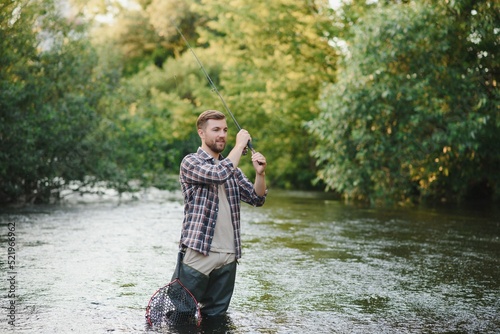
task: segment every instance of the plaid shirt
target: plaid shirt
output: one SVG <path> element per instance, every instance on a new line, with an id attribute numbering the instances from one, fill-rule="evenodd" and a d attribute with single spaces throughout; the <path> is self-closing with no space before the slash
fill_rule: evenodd
<path id="1" fill-rule="evenodd" d="M 180 245 L 184 245 L 206 255 L 209 253 L 214 233 L 218 210 L 218 185 L 224 183 L 230 208 L 235 242 L 236 259 L 241 258 L 240 219 L 240 200 L 254 206 L 263 206 L 266 196 L 257 196 L 253 184 L 242 172 L 239 168 L 235 168 L 231 161 L 220 156 L 220 163 L 216 164 L 215 159 L 199 147 L 198 152 L 187 155 L 183 160 L 180 167 L 180 181 L 184 199 L 184 217 L 181 236 Z"/>

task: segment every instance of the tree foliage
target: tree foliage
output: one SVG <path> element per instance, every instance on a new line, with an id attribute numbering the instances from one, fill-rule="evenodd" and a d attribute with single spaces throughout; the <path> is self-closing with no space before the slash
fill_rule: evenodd
<path id="1" fill-rule="evenodd" d="M 468 1 L 417 3 L 412 1 L 404 4 L 380 5 L 361 16 L 346 34 L 349 52 L 345 56 L 340 68 L 339 80 L 324 91 L 321 104 L 322 114 L 310 124 L 310 130 L 320 141 L 313 153 L 321 167 L 319 176 L 329 187 L 342 193 L 347 197 L 378 202 L 382 201 L 405 202 L 421 198 L 460 199 L 471 193 L 471 189 L 481 186 L 486 192 L 499 194 L 500 181 L 495 169 L 500 161 L 500 147 L 491 144 L 499 141 L 499 94 L 497 84 L 499 70 L 498 55 L 499 47 L 498 6 L 489 1 Z"/>
<path id="2" fill-rule="evenodd" d="M 200 144 L 195 127 L 196 118 L 204 109 L 225 109 L 174 26 L 179 26 L 242 127 L 251 132 L 255 148 L 267 157 L 269 185 L 286 188 L 326 187 L 348 197 L 375 202 L 391 201 L 405 203 L 423 198 L 460 199 L 480 190 L 491 196 L 500 194 L 498 174 L 500 130 L 498 81 L 499 9 L 495 2 L 462 0 L 446 1 L 345 1 L 340 9 L 332 10 L 326 0 L 299 2 L 287 0 L 270 1 L 160 0 L 140 0 L 126 4 L 118 0 L 71 0 L 71 6 L 60 11 L 54 1 L 1 1 L 0 5 L 0 201 L 45 201 L 65 187 L 85 191 L 98 182 L 122 191 L 146 186 L 175 187 L 180 160 Z M 241 167 L 251 176 L 252 166 L 246 158 Z M 231 144 L 237 131 L 228 117 Z"/>
<path id="3" fill-rule="evenodd" d="M 3 1 L 0 10 L 1 15 L 0 40 L 0 148 L 1 163 L 0 174 L 0 201 L 10 201 L 23 197 L 28 201 L 45 198 L 65 184 L 65 180 L 83 180 L 92 166 L 92 150 L 95 145 L 87 141 L 87 136 L 95 127 L 98 121 L 95 108 L 104 90 L 93 71 L 98 61 L 88 41 L 84 37 L 84 26 L 78 23 L 78 17 L 66 18 L 61 17 L 52 2 Z"/>
<path id="4" fill-rule="evenodd" d="M 130 181 L 134 180 L 138 186 L 155 183 L 168 187 L 169 178 L 158 178 L 158 169 L 169 163 L 162 152 L 164 147 L 173 144 L 164 140 L 161 131 L 169 132 L 171 128 L 163 126 L 170 118 L 156 119 L 164 112 L 160 94 L 156 94 L 142 106 L 134 101 L 124 106 L 124 102 L 132 96 L 140 94 L 141 90 L 122 79 L 124 62 L 119 61 L 121 54 L 113 51 L 112 45 L 107 46 L 109 53 L 98 52 L 91 43 L 85 17 L 78 13 L 61 13 L 54 2 L 10 1 L 1 4 L 0 96 L 0 202 L 44 202 L 57 197 L 61 190 L 68 188 L 83 192 L 91 191 L 98 182 L 121 191 L 132 189 Z M 149 118 L 137 117 L 145 113 Z"/>
<path id="5" fill-rule="evenodd" d="M 312 139 L 304 129 L 303 123 L 314 118 L 318 112 L 316 101 L 323 83 L 333 81 L 335 52 L 328 44 L 328 36 L 332 29 L 328 19 L 328 7 L 326 2 L 306 2 L 300 3 L 288 1 L 232 1 L 228 3 L 206 0 L 193 9 L 199 12 L 199 16 L 207 18 L 207 22 L 197 30 L 200 36 L 197 43 L 207 46 L 207 51 L 203 55 L 213 72 L 214 80 L 241 126 L 249 130 L 253 137 L 255 147 L 266 155 L 269 162 L 268 173 L 271 184 L 287 188 L 309 188 L 315 172 L 314 163 L 308 151 L 313 144 Z M 222 104 L 217 103 L 218 108 L 222 110 Z"/>
<path id="6" fill-rule="evenodd" d="M 311 119 L 319 112 L 316 103 L 320 89 L 325 81 L 332 81 L 335 52 L 328 44 L 329 27 L 327 4 L 318 2 L 317 7 L 306 3 L 298 5 L 288 1 L 242 3 L 238 1 L 223 5 L 216 1 L 199 1 L 156 0 L 144 3 L 142 9 L 133 15 L 144 21 L 140 26 L 154 28 L 155 34 L 165 41 L 164 50 L 170 50 L 163 66 L 137 68 L 126 82 L 134 85 L 133 80 L 143 86 L 143 92 L 155 91 L 168 96 L 174 109 L 170 109 L 171 121 L 176 124 L 171 140 L 178 142 L 188 134 L 193 134 L 196 116 L 206 109 L 218 109 L 225 111 L 223 105 L 210 86 L 195 59 L 176 30 L 175 25 L 179 27 L 219 90 L 241 126 L 248 129 L 253 135 L 255 147 L 266 155 L 270 162 L 268 174 L 272 184 L 284 187 L 310 187 L 315 171 L 314 162 L 307 149 L 314 144 L 303 126 L 303 122 Z M 128 42 L 120 38 L 113 38 L 122 51 Z M 143 44 L 154 44 L 155 38 L 139 38 Z M 117 26 L 118 31 L 132 31 L 126 24 Z M 237 131 L 228 115 L 228 120 L 233 136 Z M 242 167 L 251 173 L 251 168 L 248 164 Z M 191 105 L 174 101 L 176 97 Z M 113 36 L 124 36 L 114 32 Z M 149 99 L 148 93 L 142 97 Z"/>

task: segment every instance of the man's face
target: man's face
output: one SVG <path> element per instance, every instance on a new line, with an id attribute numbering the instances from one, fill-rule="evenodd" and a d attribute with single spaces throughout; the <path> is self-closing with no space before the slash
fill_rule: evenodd
<path id="1" fill-rule="evenodd" d="M 228 131 L 227 124 L 225 119 L 219 120 L 209 119 L 204 128 L 197 130 L 201 138 L 203 143 L 211 150 L 215 153 L 220 154 L 224 150 L 226 145 L 227 131 Z"/>

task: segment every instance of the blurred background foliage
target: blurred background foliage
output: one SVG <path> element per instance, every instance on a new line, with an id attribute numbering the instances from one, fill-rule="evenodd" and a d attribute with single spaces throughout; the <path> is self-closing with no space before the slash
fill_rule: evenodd
<path id="1" fill-rule="evenodd" d="M 268 158 L 268 186 L 287 189 L 326 189 L 346 199 L 376 204 L 409 204 L 427 201 L 499 200 L 500 196 L 500 124 L 498 78 L 499 74 L 500 12 L 498 2 L 481 0 L 365 1 L 272 1 L 158 0 L 24 1 L 0 0 L 0 203 L 45 202 L 58 198 L 63 190 L 86 192 L 108 186 L 121 192 L 152 186 L 164 189 L 177 189 L 178 165 L 185 154 L 195 151 L 200 143 L 195 128 L 196 117 L 205 109 L 225 110 L 175 28 L 176 24 L 183 32 L 242 127 L 251 131 L 255 148 Z M 254 175 L 248 158 L 240 166 L 250 177 Z M 238 131 L 228 117 L 231 142 Z"/>

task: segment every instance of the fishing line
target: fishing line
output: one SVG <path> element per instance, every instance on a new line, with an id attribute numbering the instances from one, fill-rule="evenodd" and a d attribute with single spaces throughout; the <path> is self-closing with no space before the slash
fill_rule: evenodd
<path id="1" fill-rule="evenodd" d="M 212 89 L 217 95 L 221 101 L 225 109 L 232 119 L 237 128 L 240 130 L 242 129 L 224 99 L 220 93 L 200 60 L 181 31 L 176 24 L 172 23 L 177 31 L 184 41 L 196 60 L 202 70 Z M 249 149 L 250 149 L 252 153 L 256 153 L 250 141 L 248 141 L 247 145 Z"/>

